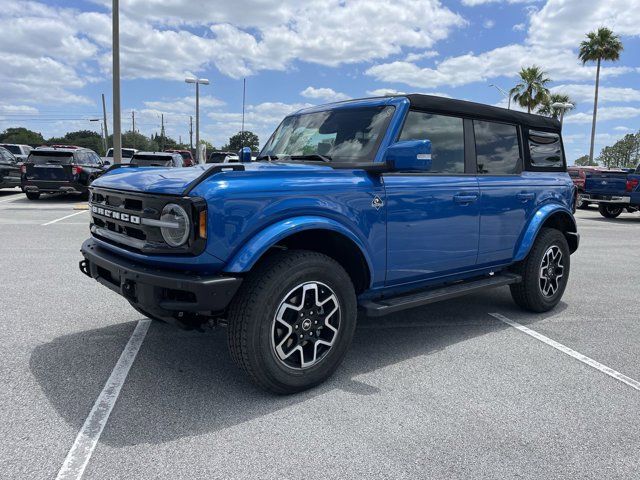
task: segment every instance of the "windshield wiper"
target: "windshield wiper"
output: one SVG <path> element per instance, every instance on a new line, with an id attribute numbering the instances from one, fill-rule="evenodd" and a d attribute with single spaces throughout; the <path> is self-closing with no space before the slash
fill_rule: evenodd
<path id="1" fill-rule="evenodd" d="M 297 155 L 292 155 L 290 158 L 293 160 L 319 160 L 321 161 L 330 163 L 332 160 L 330 156 L 321 155 L 316 153 L 317 154 Z"/>

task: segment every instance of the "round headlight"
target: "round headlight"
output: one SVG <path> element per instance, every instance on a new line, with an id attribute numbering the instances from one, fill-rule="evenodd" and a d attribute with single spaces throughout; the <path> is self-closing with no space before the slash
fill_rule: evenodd
<path id="1" fill-rule="evenodd" d="M 174 204 L 168 204 L 163 208 L 160 220 L 167 223 L 167 225 L 161 227 L 161 234 L 167 244 L 173 247 L 178 247 L 182 245 L 188 240 L 189 236 L 190 225 L 189 218 L 186 212 L 181 206 Z"/>

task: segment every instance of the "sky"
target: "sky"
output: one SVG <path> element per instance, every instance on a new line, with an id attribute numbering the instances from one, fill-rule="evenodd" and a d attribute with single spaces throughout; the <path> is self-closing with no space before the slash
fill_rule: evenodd
<path id="1" fill-rule="evenodd" d="M 492 83 L 506 90 L 516 84 L 519 68 L 535 64 L 543 68 L 552 81 L 550 90 L 569 94 L 578 107 L 564 117 L 564 140 L 569 163 L 588 152 L 596 66 L 582 64 L 577 58 L 578 45 L 587 32 L 606 25 L 619 35 L 625 47 L 619 62 L 603 64 L 595 151 L 640 128 L 640 0 L 245 0 L 120 0 L 122 131 L 131 130 L 131 111 L 135 111 L 136 129 L 147 135 L 160 131 L 162 113 L 168 135 L 189 143 L 189 116 L 195 114 L 195 87 L 184 82 L 185 77 L 208 78 L 212 84 L 201 87 L 201 137 L 219 147 L 241 128 L 243 78 L 247 78 L 245 127 L 259 135 L 262 145 L 285 115 L 305 106 L 390 93 L 426 93 L 503 106 L 508 102 Z M 111 117 L 111 2 L 107 0 L 35 1 L 0 0 L 0 130 L 19 125 L 41 132 L 46 138 L 81 129 L 101 130 L 99 124 L 88 120 L 101 117 L 101 92 L 106 95 L 110 127 Z"/>

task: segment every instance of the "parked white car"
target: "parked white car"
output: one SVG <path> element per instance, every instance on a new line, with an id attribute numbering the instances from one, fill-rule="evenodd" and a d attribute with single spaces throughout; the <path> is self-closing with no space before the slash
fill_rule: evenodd
<path id="1" fill-rule="evenodd" d="M 28 156 L 32 149 L 32 147 L 28 145 L 22 144 L 15 144 L 1 143 L 0 146 L 6 149 L 15 156 L 19 164 L 20 164 L 26 160 Z"/>
<path id="2" fill-rule="evenodd" d="M 124 164 L 129 163 L 134 154 L 140 150 L 131 148 L 121 148 L 122 156 L 122 163 Z M 109 148 L 105 157 L 102 157 L 103 161 L 108 161 L 111 165 L 113 162 L 113 148 Z"/>

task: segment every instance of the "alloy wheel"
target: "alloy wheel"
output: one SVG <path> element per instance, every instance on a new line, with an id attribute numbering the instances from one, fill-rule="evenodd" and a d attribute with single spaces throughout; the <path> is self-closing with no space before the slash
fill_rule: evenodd
<path id="1" fill-rule="evenodd" d="M 337 296 L 333 290 L 325 284 L 318 282 L 306 282 L 297 286 L 287 293 L 281 301 L 277 309 L 272 323 L 271 336 L 272 346 L 277 359 L 287 367 L 295 369 L 307 369 L 319 363 L 328 353 L 336 342 L 339 334 L 341 310 Z"/>
<path id="2" fill-rule="evenodd" d="M 557 245 L 553 245 L 548 248 L 543 256 L 541 263 L 539 275 L 539 285 L 543 296 L 549 298 L 554 296 L 560 287 L 561 281 L 564 275 L 563 253 Z"/>

